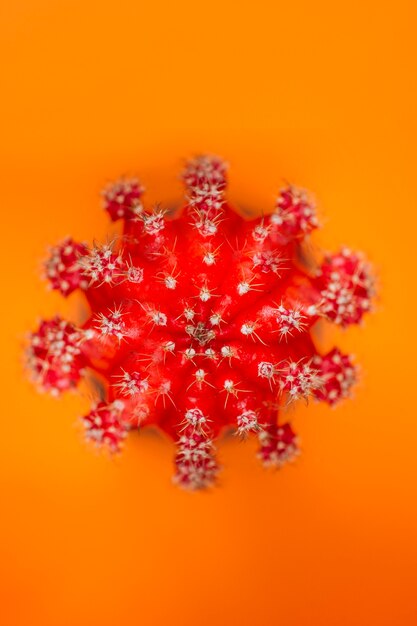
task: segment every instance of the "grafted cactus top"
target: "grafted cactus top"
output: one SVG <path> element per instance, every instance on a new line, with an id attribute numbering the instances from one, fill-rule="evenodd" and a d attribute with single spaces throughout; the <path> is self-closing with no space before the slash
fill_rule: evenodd
<path id="1" fill-rule="evenodd" d="M 282 423 L 280 415 L 288 402 L 311 396 L 334 404 L 348 395 L 357 374 L 350 358 L 336 348 L 326 355 L 319 355 L 309 331 L 321 316 L 343 326 L 359 322 L 370 306 L 372 281 L 363 258 L 346 249 L 325 258 L 319 269 L 303 268 L 298 251 L 301 241 L 318 226 L 315 209 L 307 193 L 290 185 L 281 191 L 272 212 L 247 222 L 226 202 L 226 165 L 217 157 L 201 156 L 189 162 L 183 175 L 187 195 L 185 207 L 172 216 L 159 207 L 149 211 L 142 203 L 143 187 L 137 180 L 123 179 L 103 190 L 104 205 L 112 220 L 123 220 L 123 234 L 111 244 L 89 246 L 67 239 L 52 249 L 45 271 L 52 287 L 67 296 L 76 289 L 83 289 L 92 313 L 82 328 L 56 317 L 43 322 L 31 338 L 29 361 L 37 385 L 55 395 L 77 384 L 86 367 L 100 373 L 107 381 L 107 398 L 99 401 L 83 419 L 87 438 L 118 452 L 129 429 L 156 424 L 177 442 L 175 481 L 184 487 L 195 489 L 211 485 L 218 471 L 213 442 L 224 427 L 233 427 L 239 435 L 257 434 L 260 442 L 259 458 L 267 465 L 280 466 L 298 453 L 296 437 L 289 423 Z"/>

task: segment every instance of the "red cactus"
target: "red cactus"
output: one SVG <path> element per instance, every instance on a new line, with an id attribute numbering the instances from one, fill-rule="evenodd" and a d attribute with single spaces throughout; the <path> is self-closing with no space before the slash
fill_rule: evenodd
<path id="1" fill-rule="evenodd" d="M 287 422 L 282 424 L 277 412 L 292 400 L 312 397 L 333 404 L 347 396 L 357 374 L 350 357 L 335 349 L 323 357 L 317 352 L 310 331 L 320 317 L 344 326 L 359 322 L 370 306 L 372 283 L 368 268 L 362 258 L 346 250 L 326 258 L 318 271 L 303 267 L 299 250 L 303 240 L 318 224 L 314 206 L 306 193 L 290 185 L 281 191 L 273 213 L 247 222 L 225 201 L 226 166 L 219 158 L 203 156 L 190 161 L 183 176 L 188 198 L 184 209 L 172 215 L 160 208 L 146 211 L 142 204 L 143 188 L 137 180 L 122 180 L 107 188 L 103 195 L 105 208 L 112 220 L 123 219 L 123 234 L 114 243 L 88 248 L 69 239 L 53 249 L 45 271 L 53 288 L 67 296 L 76 288 L 83 290 L 92 311 L 88 321 L 79 328 L 57 317 L 42 323 L 31 339 L 28 359 L 36 381 L 41 388 L 56 395 L 76 384 L 85 368 L 91 368 L 107 380 L 107 400 L 99 402 L 84 419 L 87 438 L 113 451 L 119 450 L 128 430 L 155 423 L 178 443 L 175 480 L 180 486 L 194 489 L 212 485 L 218 472 L 213 441 L 225 427 L 233 427 L 242 437 L 255 432 L 260 440 L 259 456 L 264 464 L 279 467 L 298 453 L 295 433 Z"/>

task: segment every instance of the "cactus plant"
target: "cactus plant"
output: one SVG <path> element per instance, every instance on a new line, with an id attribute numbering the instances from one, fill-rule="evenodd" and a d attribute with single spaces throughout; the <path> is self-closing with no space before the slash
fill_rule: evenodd
<path id="1" fill-rule="evenodd" d="M 106 398 L 100 398 L 83 420 L 87 440 L 118 453 L 129 431 L 155 424 L 172 438 L 177 445 L 174 480 L 183 488 L 196 489 L 207 487 L 216 481 L 218 470 L 214 442 L 224 429 L 231 428 L 242 438 L 254 433 L 259 439 L 259 459 L 267 466 L 280 467 L 298 454 L 297 438 L 290 424 L 282 419 L 287 404 L 311 397 L 333 405 L 348 396 L 358 372 L 350 356 L 335 348 L 326 354 L 320 354 L 313 341 L 312 328 L 322 317 L 344 327 L 359 322 L 370 307 L 374 283 L 363 257 L 345 248 L 312 267 L 302 261 L 303 242 L 318 225 L 315 207 L 308 193 L 289 184 L 281 190 L 270 213 L 248 220 L 239 215 L 226 199 L 227 167 L 218 157 L 200 156 L 189 161 L 182 178 L 186 188 L 186 205 L 172 214 L 159 207 L 147 210 L 143 203 L 144 187 L 135 179 L 122 179 L 103 190 L 103 205 L 112 220 L 123 220 L 123 233 L 111 243 L 87 245 L 68 238 L 53 248 L 45 267 L 52 288 L 67 296 L 77 289 L 84 292 L 91 314 L 81 327 L 57 317 L 42 322 L 29 341 L 28 360 L 35 381 L 41 389 L 55 395 L 75 387 L 87 368 L 100 374 L 107 384 Z"/>

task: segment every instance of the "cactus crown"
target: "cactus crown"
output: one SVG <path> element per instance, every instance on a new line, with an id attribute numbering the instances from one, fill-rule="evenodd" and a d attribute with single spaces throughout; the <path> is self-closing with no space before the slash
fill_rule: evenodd
<path id="1" fill-rule="evenodd" d="M 314 204 L 306 192 L 291 185 L 281 190 L 271 214 L 246 222 L 226 200 L 227 166 L 220 158 L 200 155 L 188 163 L 182 178 L 186 188 L 186 204 L 177 214 L 169 216 L 162 208 L 147 209 L 142 202 L 144 189 L 137 179 L 122 179 L 103 190 L 103 205 L 112 220 L 123 220 L 123 236 L 111 244 L 88 246 L 68 238 L 53 248 L 44 270 L 52 287 L 66 296 L 78 288 L 84 292 L 92 312 L 87 322 L 80 327 L 56 317 L 41 324 L 31 337 L 27 358 L 35 381 L 41 389 L 55 395 L 75 386 L 88 367 L 107 379 L 107 398 L 95 404 L 83 420 L 87 439 L 114 452 L 119 451 L 129 430 L 155 423 L 177 442 L 174 481 L 184 488 L 197 489 L 211 485 L 219 472 L 213 442 L 224 427 L 232 427 L 243 437 L 255 432 L 260 442 L 259 457 L 265 465 L 278 467 L 298 455 L 297 438 L 290 424 L 281 422 L 281 414 L 289 402 L 311 397 L 333 404 L 348 396 L 358 374 L 351 358 L 336 348 L 321 356 L 313 343 L 311 329 L 321 317 L 343 326 L 358 323 L 370 308 L 373 287 L 369 269 L 361 256 L 346 249 L 325 257 L 320 267 L 314 271 L 300 265 L 298 250 L 303 241 L 318 225 Z"/>

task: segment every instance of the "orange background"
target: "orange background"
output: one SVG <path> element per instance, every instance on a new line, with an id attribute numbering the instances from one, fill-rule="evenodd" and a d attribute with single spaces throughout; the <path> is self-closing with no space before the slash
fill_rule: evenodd
<path id="1" fill-rule="evenodd" d="M 3 63 L 1 175 L 2 229 L 2 337 L 1 518 L 0 622 L 6 626 L 154 626 L 158 625 L 407 626 L 417 623 L 415 592 L 417 544 L 415 374 L 415 310 L 416 147 L 415 30 L 411 1 L 287 2 L 180 2 L 172 3 L 96 0 L 15 0 L 2 8 L 0 53 Z M 107 223 L 97 198 L 102 184 L 119 174 L 139 172 L 148 189 L 148 200 L 177 201 L 182 190 L 176 177 L 182 158 L 203 150 L 220 154 L 231 162 L 231 197 L 245 207 L 270 208 L 283 177 L 315 191 L 326 226 L 314 240 L 328 250 L 345 243 L 366 251 L 379 273 L 380 299 L 363 327 L 328 335 L 356 355 L 364 373 L 354 399 L 334 411 L 323 405 L 299 406 L 294 417 L 304 451 L 297 464 L 277 473 L 265 472 L 254 459 L 255 442 L 224 441 L 218 448 L 224 469 L 220 488 L 207 494 L 184 494 L 169 483 L 173 450 L 169 442 L 151 433 L 131 437 L 123 457 L 115 461 L 91 453 L 73 422 L 88 407 L 86 393 L 56 400 L 36 394 L 22 373 L 21 353 L 25 332 L 35 326 L 37 318 L 57 312 L 75 317 L 78 301 L 45 293 L 38 273 L 47 246 L 68 234 L 86 240 L 106 235 Z"/>

